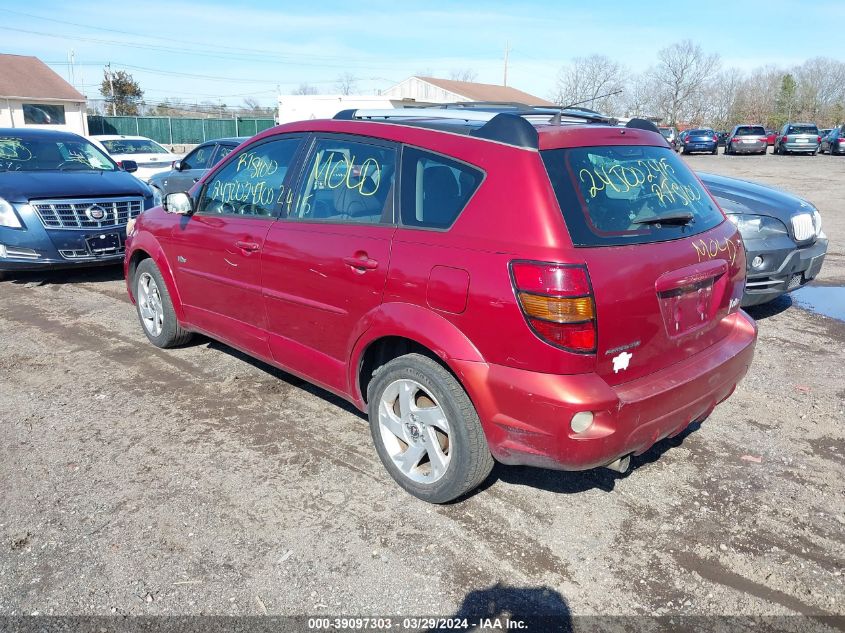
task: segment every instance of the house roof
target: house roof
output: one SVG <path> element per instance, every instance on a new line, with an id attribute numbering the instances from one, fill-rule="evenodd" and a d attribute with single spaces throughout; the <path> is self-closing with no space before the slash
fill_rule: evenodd
<path id="1" fill-rule="evenodd" d="M 470 101 L 513 102 L 523 103 L 529 105 L 555 105 L 551 102 L 508 86 L 442 79 L 431 77 L 420 76 L 417 78 L 440 88 L 461 96 Z"/>
<path id="2" fill-rule="evenodd" d="M 78 101 L 85 101 L 85 97 L 66 81 L 36 57 L 5 54 L 0 54 L 0 97 L 23 97 L 37 99 L 48 99 Z"/>

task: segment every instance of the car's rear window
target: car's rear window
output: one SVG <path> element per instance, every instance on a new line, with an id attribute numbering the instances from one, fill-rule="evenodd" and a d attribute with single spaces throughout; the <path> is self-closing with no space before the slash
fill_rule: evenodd
<path id="1" fill-rule="evenodd" d="M 711 130 L 707 129 L 694 129 L 687 132 L 687 136 L 701 136 L 712 135 L 715 133 Z"/>
<path id="2" fill-rule="evenodd" d="M 762 126 L 740 126 L 737 130 L 735 136 L 766 136 L 767 134 L 765 130 Z"/>
<path id="3" fill-rule="evenodd" d="M 672 135 L 672 129 L 670 128 L 660 128 L 659 130 L 662 135 L 667 138 Z"/>
<path id="4" fill-rule="evenodd" d="M 818 134 L 818 128 L 814 125 L 790 125 L 788 127 L 787 134 Z"/>
<path id="5" fill-rule="evenodd" d="M 626 145 L 544 150 L 541 154 L 573 242 L 577 246 L 598 246 L 649 243 L 677 239 L 706 231 L 722 223 L 724 217 L 700 182 L 679 157 L 669 148 Z M 650 223 L 649 219 L 686 213 L 693 215 L 688 224 Z"/>
<path id="6" fill-rule="evenodd" d="M 167 153 L 166 149 L 151 140 L 139 139 L 120 139 L 116 140 L 106 140 L 100 141 L 110 154 L 116 154 L 120 155 L 127 154 L 142 154 Z"/>

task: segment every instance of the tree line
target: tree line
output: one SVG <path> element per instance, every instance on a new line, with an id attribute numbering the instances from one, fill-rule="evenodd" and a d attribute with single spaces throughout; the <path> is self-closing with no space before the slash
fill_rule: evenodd
<path id="1" fill-rule="evenodd" d="M 642 73 L 632 73 L 623 64 L 604 55 L 577 57 L 559 70 L 551 99 L 562 106 L 574 103 L 619 117 L 646 117 L 671 125 L 698 126 L 707 125 L 719 130 L 730 129 L 734 124 L 757 123 L 776 129 L 789 121 L 814 122 L 823 127 L 841 124 L 845 119 L 845 62 L 818 56 L 793 67 L 765 66 L 747 72 L 730 66 L 724 69 L 719 54 L 706 52 L 701 46 L 688 39 L 658 50 L 656 62 Z"/>

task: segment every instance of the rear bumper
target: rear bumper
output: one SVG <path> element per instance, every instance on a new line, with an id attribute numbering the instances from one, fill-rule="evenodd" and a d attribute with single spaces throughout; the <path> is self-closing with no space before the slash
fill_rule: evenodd
<path id="1" fill-rule="evenodd" d="M 768 144 L 764 142 L 759 142 L 755 143 L 731 143 L 731 152 L 736 154 L 753 153 L 759 153 L 767 150 Z"/>
<path id="2" fill-rule="evenodd" d="M 718 403 L 726 399 L 745 375 L 752 361 L 756 338 L 756 325 L 743 311 L 731 316 L 733 327 L 731 333 L 716 345 L 697 355 L 640 379 L 612 387 L 596 374 L 563 375 L 539 373 L 498 365 L 458 361 L 459 374 L 467 387 L 479 413 L 491 451 L 496 459 L 507 464 L 529 465 L 564 470 L 583 470 L 605 465 L 625 455 L 643 453 L 659 440 L 679 433 L 692 422 L 706 417 Z M 595 423 L 585 432 L 577 435 L 569 427 L 572 416 L 578 411 L 593 411 Z"/>
<path id="3" fill-rule="evenodd" d="M 818 143 L 814 142 L 806 143 L 796 143 L 788 142 L 784 144 L 781 144 L 781 148 L 787 152 L 798 153 L 810 153 L 817 152 L 819 147 Z"/>

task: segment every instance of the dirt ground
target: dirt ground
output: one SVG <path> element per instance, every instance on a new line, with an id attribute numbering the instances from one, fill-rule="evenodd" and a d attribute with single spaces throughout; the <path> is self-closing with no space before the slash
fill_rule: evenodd
<path id="1" fill-rule="evenodd" d="M 845 323 L 804 309 L 791 297 L 752 311 L 759 324 L 759 343 L 751 372 L 733 396 L 702 425 L 634 460 L 635 470 L 624 478 L 608 470 L 568 473 L 498 466 L 476 495 L 457 503 L 436 508 L 413 499 L 391 482 L 373 450 L 364 418 L 337 398 L 206 338 L 183 349 L 161 351 L 147 343 L 128 300 L 119 268 L 80 273 L 23 274 L 0 284 L 0 614 L 254 614 L 449 615 L 477 608 L 489 613 L 527 611 L 560 614 L 845 614 Z M 809 199 L 820 208 L 831 246 L 817 285 L 841 294 L 845 279 L 845 157 L 729 157 L 721 155 L 687 157 L 693 168 L 775 184 Z"/>

